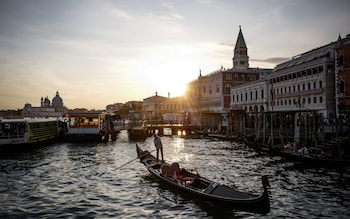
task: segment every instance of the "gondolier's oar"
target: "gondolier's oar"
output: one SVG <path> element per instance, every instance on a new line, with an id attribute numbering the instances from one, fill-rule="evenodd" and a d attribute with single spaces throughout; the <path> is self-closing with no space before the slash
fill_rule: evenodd
<path id="1" fill-rule="evenodd" d="M 124 164 L 116 168 L 117 171 L 119 169 L 134 161 L 141 158 L 142 157 L 147 155 L 157 150 L 158 149 L 155 149 L 147 153 L 143 154 L 132 160 L 131 160 Z"/>

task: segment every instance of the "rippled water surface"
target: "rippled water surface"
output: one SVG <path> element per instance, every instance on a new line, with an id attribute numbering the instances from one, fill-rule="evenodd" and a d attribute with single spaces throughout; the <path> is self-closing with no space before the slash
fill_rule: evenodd
<path id="1" fill-rule="evenodd" d="M 151 179 L 145 167 L 136 160 L 135 143 L 129 142 L 125 132 L 121 132 L 116 142 L 93 144 L 82 144 L 58 143 L 16 154 L 0 155 L 0 218 L 146 218 L 310 218 L 350 218 L 350 180 L 349 169 L 345 169 L 342 175 L 336 170 L 308 168 L 285 161 L 278 157 L 273 157 L 259 154 L 241 144 L 231 142 L 202 139 L 184 139 L 176 137 L 162 137 L 165 155 L 165 159 L 169 162 L 177 161 L 183 166 L 198 172 L 204 176 L 218 182 L 256 193 L 262 192 L 261 175 L 268 175 L 270 183 L 271 212 L 266 215 L 260 215 L 228 209 L 218 209 L 213 207 L 208 203 L 193 199 L 189 196 L 177 194 L 162 187 Z M 144 142 L 137 143 L 144 149 L 154 150 L 151 137 Z M 129 163 L 120 168 L 124 163 Z"/>

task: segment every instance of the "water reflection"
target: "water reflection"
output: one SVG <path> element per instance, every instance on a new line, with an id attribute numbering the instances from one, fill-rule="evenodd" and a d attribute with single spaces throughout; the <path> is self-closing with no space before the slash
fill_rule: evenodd
<path id="1" fill-rule="evenodd" d="M 110 142 L 99 144 L 54 144 L 46 147 L 12 155 L 0 155 L 0 218 L 16 217 L 21 218 L 25 217 L 46 218 L 60 217 L 135 218 L 251 218 L 255 217 L 270 218 L 349 218 L 350 196 L 349 186 L 350 182 L 349 170 L 345 170 L 342 176 L 335 170 L 308 168 L 285 161 L 278 157 L 261 155 L 241 144 L 219 141 L 213 141 L 202 139 L 185 139 L 178 137 L 162 137 L 164 147 L 165 159 L 169 162 L 179 161 L 182 166 L 191 169 L 196 169 L 203 176 L 225 184 L 258 193 L 262 192 L 261 175 L 268 175 L 270 183 L 271 212 L 265 216 L 226 209 L 216 209 L 209 204 L 185 195 L 176 193 L 161 186 L 150 178 L 146 168 L 136 160 L 135 143 L 128 142 L 126 133 L 121 133 L 116 142 Z M 155 150 L 151 137 L 144 142 L 137 142 L 141 147 L 150 151 Z M 132 161 L 120 169 L 117 168 L 130 161 Z"/>

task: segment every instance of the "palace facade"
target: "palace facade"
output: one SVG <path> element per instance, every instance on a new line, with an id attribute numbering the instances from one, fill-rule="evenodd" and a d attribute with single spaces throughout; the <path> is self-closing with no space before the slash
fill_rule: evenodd
<path id="1" fill-rule="evenodd" d="M 260 80 L 260 78 L 265 78 L 273 69 L 253 68 L 249 67 L 249 60 L 248 51 L 242 31 L 240 27 L 234 50 L 232 59 L 233 65 L 231 69 L 225 69 L 222 67 L 218 70 L 208 74 L 209 75 L 204 75 L 200 72 L 198 79 L 189 83 L 189 91 L 187 95 L 192 97 L 193 101 L 197 101 L 200 111 L 202 124 L 203 128 L 210 131 L 223 132 L 227 131 L 229 121 L 228 114 L 230 110 L 232 102 L 232 96 L 231 92 L 235 91 L 240 85 Z"/>

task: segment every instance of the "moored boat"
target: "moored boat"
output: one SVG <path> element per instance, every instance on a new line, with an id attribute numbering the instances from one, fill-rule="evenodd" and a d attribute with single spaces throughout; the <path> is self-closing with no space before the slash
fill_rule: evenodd
<path id="1" fill-rule="evenodd" d="M 328 167 L 332 168 L 349 167 L 350 165 L 350 160 L 348 159 L 341 159 L 330 157 L 325 156 L 320 153 L 316 154 L 304 154 L 297 152 L 287 151 L 283 151 L 283 150 L 279 152 L 279 156 L 291 161 L 319 167 Z"/>
<path id="2" fill-rule="evenodd" d="M 248 192 L 241 191 L 236 188 L 226 186 L 202 177 L 198 174 L 192 173 L 183 168 L 180 168 L 178 163 L 169 164 L 165 162 L 161 163 L 157 162 L 156 158 L 147 151 L 144 151 L 136 144 L 137 155 L 140 160 L 145 166 L 154 178 L 161 183 L 174 190 L 182 192 L 186 194 L 190 194 L 199 199 L 208 201 L 215 206 L 226 207 L 239 210 L 244 211 L 262 214 L 267 214 L 270 210 L 270 205 L 268 192 L 267 188 L 268 184 L 268 180 L 266 176 L 262 177 L 264 191 L 258 195 Z"/>
<path id="3" fill-rule="evenodd" d="M 103 122 L 103 118 L 104 118 L 102 113 L 98 111 L 73 111 L 69 113 L 69 121 L 68 132 L 64 137 L 64 141 L 71 142 L 98 142 L 102 140 Z"/>
<path id="4" fill-rule="evenodd" d="M 64 135 L 66 131 L 66 126 L 62 122 L 55 118 L 27 118 L 23 119 L 0 119 L 0 146 L 8 148 L 9 145 L 16 146 L 20 146 L 30 144 L 35 144 L 52 140 L 57 139 L 60 135 Z"/>

